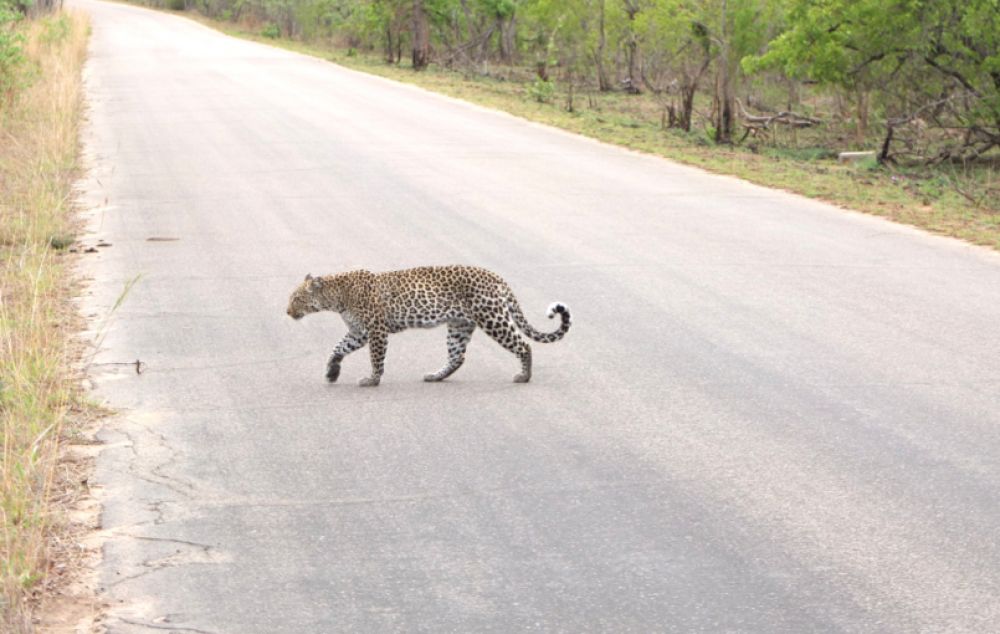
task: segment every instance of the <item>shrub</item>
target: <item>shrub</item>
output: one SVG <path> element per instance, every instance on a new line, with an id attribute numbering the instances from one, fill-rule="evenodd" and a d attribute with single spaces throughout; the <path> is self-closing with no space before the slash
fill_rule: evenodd
<path id="1" fill-rule="evenodd" d="M 528 94 L 536 101 L 540 103 L 547 103 L 551 101 L 555 92 L 555 83 L 549 80 L 538 78 L 528 86 Z"/>
<path id="2" fill-rule="evenodd" d="M 261 31 L 261 35 L 268 38 L 275 39 L 279 38 L 281 34 L 279 28 L 276 24 L 272 23 L 268 23 L 263 27 Z"/>
<path id="3" fill-rule="evenodd" d="M 42 42 L 50 45 L 59 43 L 63 41 L 69 36 L 71 29 L 71 24 L 66 15 L 58 15 L 53 17 L 45 18 L 42 22 L 45 28 L 43 33 L 40 38 Z"/>
<path id="4" fill-rule="evenodd" d="M 3 0 L 0 0 L 0 108 L 12 100 L 17 90 L 22 87 L 26 79 L 24 70 L 26 63 L 23 48 L 23 35 L 16 30 L 16 26 L 21 18 L 21 14 Z"/>

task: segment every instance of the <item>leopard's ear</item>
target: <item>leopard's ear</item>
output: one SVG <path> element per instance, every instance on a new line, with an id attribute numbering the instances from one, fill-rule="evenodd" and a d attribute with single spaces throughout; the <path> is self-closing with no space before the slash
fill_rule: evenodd
<path id="1" fill-rule="evenodd" d="M 307 273 L 305 277 L 305 281 L 309 281 L 313 279 L 313 278 L 310 273 Z"/>

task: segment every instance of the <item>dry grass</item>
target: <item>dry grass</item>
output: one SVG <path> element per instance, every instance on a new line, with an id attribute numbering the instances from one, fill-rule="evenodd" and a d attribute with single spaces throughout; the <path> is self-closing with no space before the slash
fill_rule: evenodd
<path id="1" fill-rule="evenodd" d="M 30 600 L 54 565 L 51 553 L 60 520 L 54 498 L 65 494 L 59 468 L 60 441 L 72 431 L 67 428 L 68 415 L 81 404 L 69 367 L 76 356 L 71 341 L 75 316 L 69 302 L 71 291 L 70 261 L 63 251 L 73 240 L 71 188 L 76 172 L 82 92 L 81 75 L 89 29 L 85 16 L 65 13 L 24 24 L 31 82 L 26 90 L 0 109 L 0 383 L 0 422 L 4 431 L 0 469 L 0 630 L 7 632 L 31 631 Z"/>

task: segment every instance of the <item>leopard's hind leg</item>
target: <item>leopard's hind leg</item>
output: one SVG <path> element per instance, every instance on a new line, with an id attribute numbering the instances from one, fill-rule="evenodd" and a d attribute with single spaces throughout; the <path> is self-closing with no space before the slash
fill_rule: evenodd
<path id="1" fill-rule="evenodd" d="M 507 316 L 501 317 L 495 314 L 485 314 L 477 318 L 477 324 L 487 334 L 519 359 L 521 364 L 521 372 L 513 377 L 514 382 L 525 383 L 531 379 L 532 357 L 530 346 L 518 330 L 516 324 Z"/>
<path id="2" fill-rule="evenodd" d="M 466 349 L 472 334 L 476 327 L 474 322 L 466 320 L 448 322 L 448 336 L 447 340 L 448 352 L 448 364 L 436 372 L 424 375 L 424 381 L 435 382 L 441 381 L 453 374 L 464 362 Z"/>

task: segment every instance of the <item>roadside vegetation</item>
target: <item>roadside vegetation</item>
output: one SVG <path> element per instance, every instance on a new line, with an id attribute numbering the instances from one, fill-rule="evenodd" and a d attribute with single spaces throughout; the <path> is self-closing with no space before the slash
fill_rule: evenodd
<path id="1" fill-rule="evenodd" d="M 65 540 L 64 510 L 77 493 L 68 476 L 73 468 L 60 460 L 62 445 L 74 432 L 69 421 L 84 408 L 71 369 L 76 354 L 72 339 L 77 316 L 70 300 L 72 293 L 71 259 L 66 254 L 74 239 L 71 187 L 77 171 L 78 133 L 81 111 L 81 74 L 88 32 L 87 20 L 79 14 L 44 11 L 38 4 L 30 8 L 0 0 L 0 423 L 4 429 L 0 467 L 0 632 L 32 632 L 33 609 L 40 595 L 66 573 L 73 557 Z"/>
<path id="2" fill-rule="evenodd" d="M 294 48 L 354 68 L 414 84 L 607 141 L 821 199 L 1000 249 L 1000 8 L 995 0 L 942 0 L 935 2 L 867 0 L 144 0 L 156 7 L 187 11 L 229 33 Z M 842 152 L 869 152 L 848 160 Z"/>

